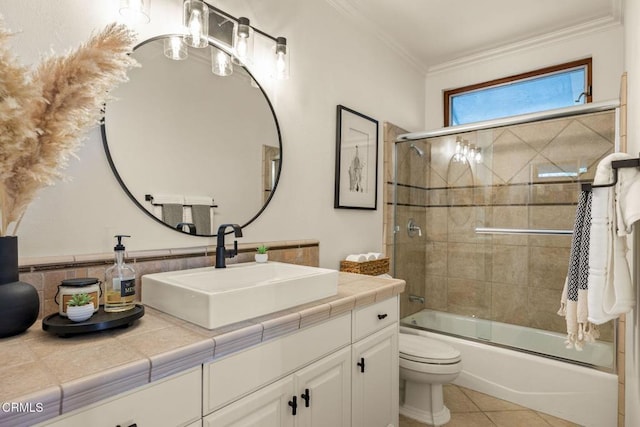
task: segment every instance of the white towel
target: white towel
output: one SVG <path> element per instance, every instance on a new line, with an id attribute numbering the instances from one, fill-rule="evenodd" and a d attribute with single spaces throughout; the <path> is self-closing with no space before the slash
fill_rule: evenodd
<path id="1" fill-rule="evenodd" d="M 618 171 L 618 182 L 616 186 L 616 216 L 618 229 L 617 230 L 618 236 L 625 236 L 632 233 L 633 229 L 633 224 L 640 219 L 640 170 L 637 168 L 620 168 Z"/>
<path id="2" fill-rule="evenodd" d="M 367 253 L 368 260 L 375 260 L 380 259 L 384 257 L 384 254 L 375 252 L 371 252 Z"/>
<path id="3" fill-rule="evenodd" d="M 634 305 L 633 290 L 629 267 L 626 256 L 627 248 L 626 237 L 619 236 L 617 211 L 620 211 L 620 220 L 624 224 L 620 229 L 625 230 L 630 229 L 634 217 L 638 215 L 637 202 L 633 202 L 633 184 L 637 181 L 634 174 L 626 172 L 626 168 L 618 170 L 619 184 L 613 187 L 593 188 L 591 236 L 589 253 L 588 320 L 595 324 L 602 324 L 617 317 L 621 314 L 628 312 Z M 593 183 L 597 185 L 607 184 L 613 181 L 612 161 L 632 158 L 626 153 L 613 153 L 604 158 L 598 165 Z"/>
<path id="4" fill-rule="evenodd" d="M 350 254 L 352 255 L 348 255 L 346 258 L 347 261 L 358 262 L 362 262 L 367 261 L 367 257 L 363 254 Z"/>

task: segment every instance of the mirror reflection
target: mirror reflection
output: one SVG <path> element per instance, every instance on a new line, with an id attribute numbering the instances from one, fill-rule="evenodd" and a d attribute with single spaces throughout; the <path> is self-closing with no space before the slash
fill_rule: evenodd
<path id="1" fill-rule="evenodd" d="M 103 136 L 105 150 L 115 176 L 131 199 L 153 219 L 180 232 L 208 236 L 215 235 L 218 225 L 227 223 L 249 224 L 262 212 L 272 197 L 279 179 L 282 151 L 279 127 L 271 104 L 263 91 L 244 67 L 235 64 L 231 75 L 222 77 L 212 73 L 211 48 L 200 49 L 188 48 L 187 60 L 171 60 L 163 54 L 163 36 L 137 46 L 132 55 L 142 66 L 129 71 L 129 81 L 119 86 L 113 93 L 115 100 L 106 106 Z"/>

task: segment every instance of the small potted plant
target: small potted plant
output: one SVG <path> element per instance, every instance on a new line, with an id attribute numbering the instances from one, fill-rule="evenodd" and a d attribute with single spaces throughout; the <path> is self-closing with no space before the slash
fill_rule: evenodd
<path id="1" fill-rule="evenodd" d="M 261 263 L 267 262 L 268 258 L 268 249 L 269 248 L 264 245 L 260 245 L 256 250 L 255 259 L 256 262 Z"/>
<path id="2" fill-rule="evenodd" d="M 92 301 L 93 297 L 85 293 L 79 293 L 73 295 L 71 299 L 68 303 L 67 310 L 67 315 L 69 319 L 75 322 L 80 322 L 84 321 L 88 319 L 93 315 L 94 311 L 94 305 Z"/>

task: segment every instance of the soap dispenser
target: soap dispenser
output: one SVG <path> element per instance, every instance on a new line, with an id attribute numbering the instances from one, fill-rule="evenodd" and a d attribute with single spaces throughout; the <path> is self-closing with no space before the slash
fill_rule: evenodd
<path id="1" fill-rule="evenodd" d="M 115 254 L 115 261 L 114 265 L 108 268 L 105 273 L 105 297 L 104 312 L 121 312 L 135 308 L 134 298 L 135 298 L 135 270 L 124 262 L 125 247 L 122 243 L 122 238 L 131 236 L 125 235 L 116 235 L 117 243 L 114 248 Z"/>

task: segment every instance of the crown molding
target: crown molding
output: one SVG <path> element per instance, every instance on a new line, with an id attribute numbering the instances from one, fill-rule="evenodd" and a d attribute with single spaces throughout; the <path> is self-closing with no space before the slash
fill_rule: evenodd
<path id="1" fill-rule="evenodd" d="M 543 35 L 534 37 L 485 50 L 468 53 L 456 59 L 432 66 L 428 67 L 426 74 L 428 76 L 450 71 L 458 68 L 475 64 L 519 52 L 525 51 L 530 49 L 552 44 L 557 42 L 622 27 L 622 23 L 620 14 L 614 13 L 615 16 L 607 17 L 594 20 L 560 30 L 547 33 Z"/>
<path id="2" fill-rule="evenodd" d="M 588 22 L 519 41 L 498 46 L 492 48 L 467 52 L 456 59 L 433 65 L 426 64 L 419 60 L 391 37 L 380 29 L 373 21 L 365 17 L 354 4 L 353 0 L 324 0 L 337 11 L 374 36 L 397 54 L 417 71 L 427 76 L 449 71 L 461 67 L 471 65 L 518 52 L 589 34 L 612 29 L 621 26 L 623 21 L 621 0 L 612 0 L 612 16 L 596 19 Z"/>

